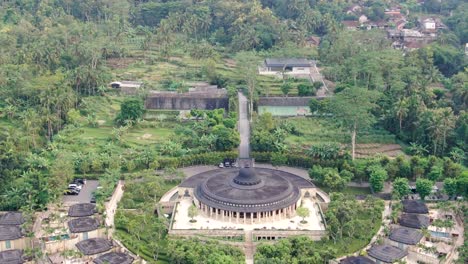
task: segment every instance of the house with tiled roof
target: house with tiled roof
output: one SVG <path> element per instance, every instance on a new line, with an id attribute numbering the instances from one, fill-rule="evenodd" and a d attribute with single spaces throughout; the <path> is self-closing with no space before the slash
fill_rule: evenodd
<path id="1" fill-rule="evenodd" d="M 18 212 L 5 212 L 0 214 L 0 253 L 4 251 L 11 250 L 22 250 L 27 248 L 30 244 L 30 238 L 26 237 L 25 236 L 21 226 L 24 222 L 23 218 L 22 213 Z"/>

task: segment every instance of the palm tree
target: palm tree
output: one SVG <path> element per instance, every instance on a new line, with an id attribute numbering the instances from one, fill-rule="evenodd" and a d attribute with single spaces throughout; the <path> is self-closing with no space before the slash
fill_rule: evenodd
<path id="1" fill-rule="evenodd" d="M 395 106 L 396 110 L 395 112 L 399 121 L 399 131 L 401 134 L 402 130 L 402 125 L 403 119 L 407 116 L 408 112 L 408 101 L 406 98 L 402 97 Z"/>

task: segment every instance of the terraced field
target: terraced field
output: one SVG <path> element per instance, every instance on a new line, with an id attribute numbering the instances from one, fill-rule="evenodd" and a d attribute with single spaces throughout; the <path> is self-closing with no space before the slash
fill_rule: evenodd
<path id="1" fill-rule="evenodd" d="M 396 144 L 357 144 L 356 149 L 356 157 L 359 158 L 365 158 L 373 156 L 377 154 L 381 154 L 385 155 L 389 157 L 395 157 L 404 154 L 400 145 Z"/>

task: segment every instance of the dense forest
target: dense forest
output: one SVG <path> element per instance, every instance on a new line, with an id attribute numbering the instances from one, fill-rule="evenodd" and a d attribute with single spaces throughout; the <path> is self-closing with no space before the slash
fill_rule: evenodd
<path id="1" fill-rule="evenodd" d="M 98 143 L 79 136 L 85 134 L 85 127 L 99 127 L 96 109 L 112 109 L 111 91 L 107 86 L 118 74 L 111 62 L 132 59 L 136 64 L 155 65 L 171 62 L 171 67 L 184 66 L 183 58 L 189 58 L 200 66 L 174 78 L 156 81 L 148 86 L 181 88 L 184 79 L 204 80 L 227 88 L 232 100 L 239 89 L 247 92 L 253 106 L 259 95 L 269 94 L 270 89 L 256 77 L 257 65 L 267 56 L 304 57 L 317 60 L 326 79 L 334 84 L 334 98 L 311 102 L 311 110 L 319 117 L 333 115 L 333 121 L 349 133 L 365 134 L 374 129 L 381 129 L 395 136 L 410 158 L 399 157 L 391 160 L 379 157 L 370 161 L 354 160 L 334 144 L 316 146 L 305 153 L 289 147 L 285 140 L 288 135 L 301 136 L 291 124 L 264 116 L 255 119 L 252 134 L 252 147 L 259 159 L 278 164 L 307 165 L 312 178 L 324 182 L 327 174 L 329 186 L 338 191 L 348 180 L 366 181 L 375 176 L 381 182 L 402 177 L 413 180 L 424 178 L 456 185 L 450 196 L 465 195 L 468 191 L 467 157 L 468 149 L 468 65 L 465 45 L 468 41 L 468 3 L 461 0 L 391 1 L 245 0 L 81 0 L 9 0 L 0 2 L 0 159 L 0 210 L 39 210 L 61 197 L 68 183 L 77 175 L 85 175 L 114 183 L 126 173 L 149 169 L 170 168 L 217 161 L 221 152 L 224 157 L 235 158 L 239 137 L 235 128 L 236 112 L 191 113 L 197 122 L 183 125 L 166 124 L 160 115 L 160 126 L 174 132 L 174 136 L 158 145 L 136 145 L 122 139 L 132 126 L 152 126 L 143 120 L 142 95 L 133 99 L 117 101 L 122 107 L 136 105 L 139 110 L 134 117 L 123 111 L 109 116 L 111 135 Z M 385 10 L 398 6 L 407 17 L 409 27 L 418 25 L 418 16 L 429 15 L 440 17 L 446 26 L 435 41 L 420 49 L 408 52 L 394 49 L 382 30 L 348 31 L 341 21 L 358 19 L 357 15 L 347 12 L 347 8 L 359 3 L 363 8 L 362 12 L 372 21 L 385 19 Z M 357 127 L 349 125 L 350 116 L 342 115 L 351 101 L 369 108 Z M 238 67 L 234 72 L 225 72 L 216 66 L 222 61 L 234 61 Z M 303 50 L 310 36 L 321 37 L 320 46 Z M 305 242 L 298 240 L 284 243 L 289 247 Z M 102 195 L 108 195 L 113 190 L 104 188 Z M 328 156 L 323 154 L 323 148 L 332 153 Z M 204 116 L 206 120 L 198 122 L 199 116 Z"/>

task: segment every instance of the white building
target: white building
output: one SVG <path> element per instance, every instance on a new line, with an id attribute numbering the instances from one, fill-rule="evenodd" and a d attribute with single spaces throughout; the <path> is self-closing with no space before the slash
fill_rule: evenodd
<path id="1" fill-rule="evenodd" d="M 295 76 L 293 75 L 307 75 L 311 73 L 311 68 L 315 66 L 315 62 L 310 60 L 304 59 L 290 58 L 292 59 L 266 59 L 263 65 L 259 67 L 259 75 L 273 75 L 282 76 L 283 74 Z"/>
<path id="2" fill-rule="evenodd" d="M 436 24 L 435 20 L 431 18 L 426 18 L 428 19 L 424 19 L 422 24 L 423 30 L 435 30 L 436 28 Z"/>

